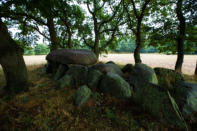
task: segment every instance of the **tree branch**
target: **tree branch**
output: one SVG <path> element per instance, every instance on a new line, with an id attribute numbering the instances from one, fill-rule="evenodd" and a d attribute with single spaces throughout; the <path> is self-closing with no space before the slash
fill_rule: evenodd
<path id="1" fill-rule="evenodd" d="M 143 18 L 145 10 L 150 1 L 151 0 L 145 0 L 145 3 L 142 8 L 141 13 L 139 17 L 139 18 Z"/>
<path id="2" fill-rule="evenodd" d="M 101 8 L 100 6 L 97 10 L 96 8 L 97 11 L 103 8 L 106 2 L 105 0 L 102 5 L 101 4 Z"/>
<path id="3" fill-rule="evenodd" d="M 93 10 L 92 12 L 89 6 L 89 0 L 87 1 L 87 6 L 89 12 L 91 12 L 89 13 L 93 15 Z"/>
<path id="4" fill-rule="evenodd" d="M 88 43 L 84 37 L 82 38 L 85 44 L 86 45 L 90 48 L 93 49 L 93 46 Z"/>
<path id="5" fill-rule="evenodd" d="M 134 34 L 136 34 L 136 30 L 134 30 L 131 22 L 132 21 L 131 18 L 130 14 L 127 7 L 126 7 L 124 3 L 123 4 L 124 8 L 126 11 L 128 20 L 127 20 L 129 24 L 129 28 L 131 29 Z"/>
<path id="6" fill-rule="evenodd" d="M 105 45 L 104 45 L 99 49 L 102 51 L 113 42 L 113 39 L 114 41 L 116 31 L 114 31 L 111 36 L 111 38 L 107 41 Z"/>
<path id="7" fill-rule="evenodd" d="M 26 17 L 27 19 L 31 19 L 32 21 L 32 19 L 39 23 L 39 24 L 46 25 L 47 25 L 45 22 L 38 18 L 34 16 L 24 13 L 18 13 L 10 11 L 6 11 L 8 12 L 0 12 L 0 16 L 2 17 L 9 18 L 13 18 L 13 14 L 15 17 L 14 17 L 16 21 L 17 19 L 16 20 L 17 16 L 20 17 Z"/>
<path id="8" fill-rule="evenodd" d="M 35 26 L 29 26 L 32 27 L 34 29 L 40 34 L 48 40 L 50 41 L 50 38 L 40 31 L 38 26 L 36 24 L 36 28 Z"/>
<path id="9" fill-rule="evenodd" d="M 113 20 L 117 13 L 120 7 L 120 5 L 122 2 L 122 0 L 121 1 L 113 12 L 115 12 L 113 14 L 109 19 L 101 21 L 99 27 L 99 29 L 105 24 Z"/>
<path id="10" fill-rule="evenodd" d="M 135 4 L 133 0 L 131 0 L 131 1 L 133 8 L 134 13 L 137 19 L 138 19 L 139 15 L 138 16 L 137 10 Z"/>

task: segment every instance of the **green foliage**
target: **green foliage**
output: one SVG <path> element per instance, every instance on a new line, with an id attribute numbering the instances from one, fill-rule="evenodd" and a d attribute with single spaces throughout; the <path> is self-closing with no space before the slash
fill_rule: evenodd
<path id="1" fill-rule="evenodd" d="M 112 50 L 112 51 L 120 53 L 121 52 L 134 52 L 135 48 L 136 48 L 135 41 L 136 40 L 129 38 L 125 38 L 127 39 L 123 39 L 118 42 L 117 43 L 114 50 Z M 155 47 L 146 45 L 141 49 L 141 51 L 139 52 L 144 53 L 157 53 L 158 51 Z"/>
<path id="2" fill-rule="evenodd" d="M 49 47 L 45 44 L 38 44 L 35 46 L 34 53 L 35 51 L 35 55 L 45 55 L 49 53 Z"/>
<path id="3" fill-rule="evenodd" d="M 178 20 L 176 12 L 172 8 L 173 5 L 175 9 L 177 5 L 176 6 L 177 1 L 171 0 L 163 2 L 164 1 L 158 1 L 157 9 L 158 8 L 160 9 L 151 10 L 152 18 L 151 23 L 148 25 L 152 28 L 149 32 L 149 39 L 151 40 L 149 44 L 153 46 L 159 50 L 159 52 L 163 52 L 169 54 L 176 54 L 177 52 L 177 39 L 180 32 L 179 29 L 179 20 Z M 196 11 L 197 7 L 196 3 L 192 0 L 183 0 L 182 12 L 186 20 L 186 26 L 184 46 L 184 51 L 187 53 L 192 53 L 196 50 L 197 42 L 196 44 L 197 39 L 197 35 L 195 23 L 197 18 L 195 14 L 197 13 Z"/>
<path id="4" fill-rule="evenodd" d="M 24 51 L 24 55 L 35 55 L 35 53 L 34 48 L 28 47 L 30 48 L 25 48 Z"/>
<path id="5" fill-rule="evenodd" d="M 49 48 L 46 44 L 42 43 L 44 44 L 36 44 L 36 46 L 34 47 L 29 46 L 26 44 L 27 43 L 21 40 L 15 40 L 18 45 L 23 49 L 24 49 L 24 55 L 45 55 L 49 53 Z"/>

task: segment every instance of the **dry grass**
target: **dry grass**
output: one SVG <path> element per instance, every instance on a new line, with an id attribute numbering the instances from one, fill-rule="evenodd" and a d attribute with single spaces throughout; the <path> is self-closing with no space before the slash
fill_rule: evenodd
<path id="1" fill-rule="evenodd" d="M 21 93 L 15 96 L 10 97 L 5 95 L 3 98 L 0 98 L 0 130 L 35 130 L 42 131 L 55 130 L 59 131 L 76 130 L 104 130 L 108 131 L 115 130 L 141 130 L 152 128 L 151 126 L 160 125 L 148 116 L 143 113 L 134 117 L 130 109 L 133 106 L 123 101 L 119 101 L 116 99 L 109 96 L 104 96 L 98 93 L 93 95 L 89 102 L 85 105 L 79 108 L 73 105 L 73 99 L 76 89 L 70 88 L 66 88 L 57 90 L 55 89 L 56 85 L 54 81 L 52 80 L 52 76 L 42 73 L 41 68 L 43 65 L 40 66 L 28 66 L 29 79 L 33 84 L 30 88 L 28 92 Z"/>
<path id="2" fill-rule="evenodd" d="M 32 130 L 45 131 L 52 130 L 56 131 L 79 130 L 103 130 L 108 131 L 115 130 L 119 131 L 124 130 L 124 131 L 131 130 L 141 130 L 141 131 L 154 129 L 159 130 L 167 130 L 161 123 L 157 121 L 148 114 L 144 112 L 135 104 L 130 101 L 121 101 L 115 98 L 98 93 L 94 93 L 86 105 L 79 107 L 75 107 L 73 104 L 73 99 L 76 89 L 74 88 L 65 88 L 57 90 L 55 89 L 56 85 L 54 81 L 52 80 L 52 76 L 42 73 L 41 69 L 44 65 L 32 65 L 28 67 L 29 80 L 33 83 L 28 92 L 21 93 L 15 96 L 11 97 L 6 95 L 2 98 L 0 98 L 0 130 Z M 2 77 L 2 72 L 0 69 L 0 78 Z M 0 84 L 4 80 L 0 79 Z M 187 79 L 191 79 L 189 75 Z"/>

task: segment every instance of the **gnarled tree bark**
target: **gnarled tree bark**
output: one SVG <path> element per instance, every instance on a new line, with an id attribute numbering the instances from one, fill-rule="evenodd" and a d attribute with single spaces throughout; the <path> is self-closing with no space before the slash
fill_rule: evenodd
<path id="1" fill-rule="evenodd" d="M 10 93 L 17 93 L 19 92 L 28 90 L 28 76 L 26 66 L 23 57 L 23 49 L 21 49 L 11 37 L 5 24 L 0 20 L 0 59 L 0 63 L 2 66 L 5 76 L 6 81 L 6 85 L 5 90 L 9 92 Z"/>

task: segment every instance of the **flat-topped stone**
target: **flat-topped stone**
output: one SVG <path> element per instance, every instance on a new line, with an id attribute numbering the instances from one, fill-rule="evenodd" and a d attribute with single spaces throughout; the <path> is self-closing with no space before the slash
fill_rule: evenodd
<path id="1" fill-rule="evenodd" d="M 92 52 L 88 50 L 82 49 L 58 49 L 60 50 L 56 50 L 51 52 L 46 56 L 46 60 L 59 63 L 60 64 L 71 64 L 88 65 L 95 64 L 97 62 L 97 58 L 95 54 Z"/>

